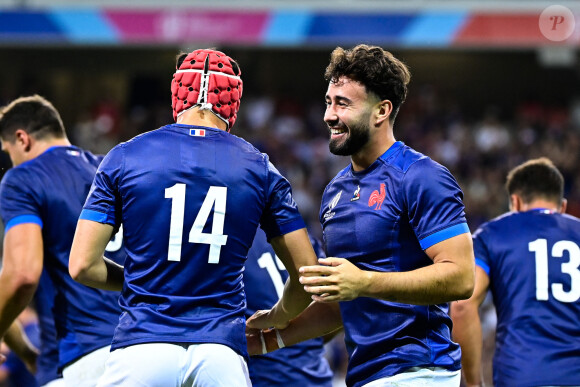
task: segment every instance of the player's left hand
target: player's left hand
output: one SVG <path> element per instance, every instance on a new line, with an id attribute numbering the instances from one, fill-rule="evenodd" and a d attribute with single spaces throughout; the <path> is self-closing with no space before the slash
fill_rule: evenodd
<path id="1" fill-rule="evenodd" d="M 247 348 L 249 356 L 258 355 L 262 355 L 262 348 L 260 336 L 260 329 L 250 328 L 246 327 L 246 332 Z"/>
<path id="2" fill-rule="evenodd" d="M 354 299 L 358 297 L 362 289 L 367 285 L 365 281 L 365 272 L 361 270 L 346 259 L 331 257 L 329 258 L 319 258 L 320 265 L 314 266 L 305 266 L 299 269 L 301 275 L 300 281 L 304 286 L 304 290 L 312 294 L 312 299 L 317 302 L 325 302 L 346 301 Z"/>

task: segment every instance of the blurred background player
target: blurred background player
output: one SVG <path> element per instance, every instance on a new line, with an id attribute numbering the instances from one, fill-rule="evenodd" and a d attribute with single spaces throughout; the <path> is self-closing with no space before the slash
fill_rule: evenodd
<path id="1" fill-rule="evenodd" d="M 67 138 L 59 114 L 52 104 L 42 97 L 36 95 L 16 99 L 0 111 L 0 136 L 3 150 L 9 154 L 14 167 L 6 173 L 0 186 L 0 213 L 5 226 L 2 270 L 0 274 L 0 338 L 19 313 L 31 302 L 45 268 L 54 289 L 54 323 L 58 337 L 59 366 L 69 386 L 94 386 L 104 367 L 114 329 L 119 316 L 118 293 L 92 289 L 73 281 L 68 272 L 68 260 L 76 223 L 101 157 L 71 145 Z M 49 321 L 41 317 L 41 332 L 52 332 L 54 327 L 43 327 L 43 321 Z M 112 258 L 123 259 L 121 251 Z"/>
<path id="2" fill-rule="evenodd" d="M 252 385 L 256 387 L 281 386 L 328 387 L 332 386 L 333 375 L 325 358 L 323 338 L 316 338 L 270 353 L 250 357 L 248 365 Z M 244 288 L 247 300 L 246 316 L 250 317 L 258 310 L 271 308 L 282 295 L 288 275 L 282 262 L 278 259 L 265 234 L 262 230 L 258 229 L 251 248 L 248 253 L 248 258 L 244 272 Z M 324 257 L 324 253 L 319 242 L 311 237 L 310 239 L 317 257 Z"/>
<path id="3" fill-rule="evenodd" d="M 580 219 L 564 214 L 567 202 L 563 197 L 564 180 L 560 172 L 548 158 L 540 158 L 527 161 L 509 172 L 506 184 L 511 211 L 482 225 L 473 235 L 476 263 L 476 284 L 474 294 L 470 299 L 452 304 L 453 337 L 461 345 L 463 374 L 467 386 L 482 386 L 482 331 L 478 310 L 490 288 L 497 314 L 496 347 L 493 363 L 494 386 L 549 386 L 580 385 L 580 326 L 578 322 L 580 311 Z"/>
<path id="4" fill-rule="evenodd" d="M 273 327 L 283 327 L 310 303 L 310 298 L 298 281 L 298 267 L 317 263 L 301 216 L 292 197 L 289 183 L 271 164 L 267 156 L 245 141 L 228 133 L 236 119 L 242 91 L 239 65 L 224 53 L 207 49 L 179 55 L 171 87 L 175 123 L 134 138 L 113 148 L 101 164 L 78 224 L 70 259 L 70 271 L 75 279 L 89 285 L 123 290 L 120 301 L 123 312 L 116 330 L 105 374 L 99 381 L 99 386 L 146 384 L 152 386 L 188 386 L 192 385 L 233 386 L 249 385 L 245 336 L 245 299 L 242 276 L 247 254 L 259 224 L 263 228 L 290 275 L 282 297 L 269 314 Z M 128 257 L 124 268 L 101 258 L 106 242 L 122 221 Z"/>
<path id="5" fill-rule="evenodd" d="M 359 45 L 346 51 L 338 46 L 333 52 L 324 77 L 329 83 L 325 99 L 327 108 L 324 117 L 330 133 L 329 149 L 333 154 L 351 156 L 351 164 L 340 172 L 327 186 L 322 198 L 320 216 L 327 258 L 318 260 L 322 265 L 301 268 L 301 282 L 316 301 L 304 316 L 293 321 L 287 331 L 280 332 L 283 342 L 291 343 L 326 333 L 344 325 L 349 362 L 346 380 L 348 386 L 380 386 L 392 384 L 409 387 L 427 383 L 436 386 L 460 386 L 460 347 L 451 340 L 451 320 L 448 314 L 448 301 L 467 298 L 472 294 L 474 276 L 473 249 L 462 200 L 463 194 L 450 172 L 442 166 L 394 138 L 393 125 L 400 106 L 405 100 L 410 74 L 406 66 L 389 52 L 377 46 Z M 272 324 L 260 315 L 247 320 L 251 328 L 266 328 Z M 333 313 L 335 301 L 339 301 L 342 320 Z"/>

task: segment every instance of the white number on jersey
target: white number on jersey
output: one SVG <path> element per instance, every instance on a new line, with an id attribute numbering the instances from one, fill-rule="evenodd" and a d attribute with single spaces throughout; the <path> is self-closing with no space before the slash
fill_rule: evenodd
<path id="1" fill-rule="evenodd" d="M 190 231 L 188 242 L 193 243 L 210 244 L 208 263 L 217 264 L 220 258 L 221 246 L 225 245 L 227 241 L 227 235 L 223 235 L 226 206 L 227 187 L 223 187 L 211 186 L 203 202 Z M 186 186 L 182 183 L 178 183 L 171 187 L 165 190 L 165 198 L 172 199 L 168 255 L 168 260 L 173 261 L 181 261 L 181 254 L 182 240 L 184 223 L 185 203 Z M 203 229 L 213 208 L 214 210 L 212 229 L 211 234 L 203 233 Z"/>
<path id="2" fill-rule="evenodd" d="M 555 299 L 561 302 L 569 303 L 578 301 L 580 298 L 580 249 L 578 245 L 571 241 L 562 240 L 555 243 L 552 248 L 551 255 L 554 258 L 563 258 L 566 251 L 569 258 L 569 260 L 561 264 L 561 271 L 571 277 L 571 286 L 569 291 L 565 291 L 563 283 L 553 283 L 551 287 L 552 294 Z M 538 239 L 529 243 L 529 251 L 535 252 L 536 278 L 536 299 L 540 301 L 545 301 L 549 299 L 548 263 L 548 244 L 546 239 Z"/>
<path id="3" fill-rule="evenodd" d="M 279 299 L 283 295 L 284 283 L 280 273 L 277 269 L 281 270 L 285 270 L 284 265 L 277 256 L 275 256 L 276 264 L 274 263 L 274 259 L 270 252 L 265 252 L 257 261 L 261 269 L 266 269 L 269 275 L 276 290 Z"/>

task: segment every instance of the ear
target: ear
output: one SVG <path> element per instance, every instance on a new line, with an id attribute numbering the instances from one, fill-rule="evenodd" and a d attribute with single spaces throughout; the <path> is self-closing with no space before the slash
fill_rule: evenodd
<path id="1" fill-rule="evenodd" d="M 518 212 L 522 211 L 523 203 L 523 202 L 520 196 L 516 194 L 511 194 L 510 197 L 509 209 L 513 212 Z"/>
<path id="2" fill-rule="evenodd" d="M 560 213 L 564 213 L 566 212 L 567 204 L 567 199 L 563 198 L 561 202 L 561 204 L 559 210 Z"/>
<path id="3" fill-rule="evenodd" d="M 33 139 L 25 130 L 19 129 L 15 131 L 14 135 L 15 139 L 15 143 L 21 146 L 23 150 L 28 151 L 29 151 L 32 146 Z"/>
<path id="4" fill-rule="evenodd" d="M 382 100 L 384 101 L 380 101 L 377 105 L 376 117 L 376 121 L 375 121 L 377 126 L 381 125 L 385 120 L 388 120 L 392 112 L 393 108 L 393 106 L 390 100 Z"/>

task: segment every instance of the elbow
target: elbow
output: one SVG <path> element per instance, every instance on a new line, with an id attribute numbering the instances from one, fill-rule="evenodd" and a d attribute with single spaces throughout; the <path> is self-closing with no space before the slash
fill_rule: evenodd
<path id="1" fill-rule="evenodd" d="M 457 287 L 457 300 L 465 300 L 471 298 L 474 292 L 475 286 L 475 275 L 474 270 L 470 270 L 463 275 Z"/>
<path id="2" fill-rule="evenodd" d="M 35 273 L 28 271 L 23 271 L 11 275 L 11 281 L 15 294 L 26 299 L 30 299 L 34 294 L 37 288 L 40 276 L 35 275 Z"/>
<path id="3" fill-rule="evenodd" d="M 69 260 L 69 273 L 72 278 L 77 282 L 82 283 L 86 280 L 87 274 L 87 270 L 85 266 L 77 259 L 73 259 L 72 256 Z"/>

